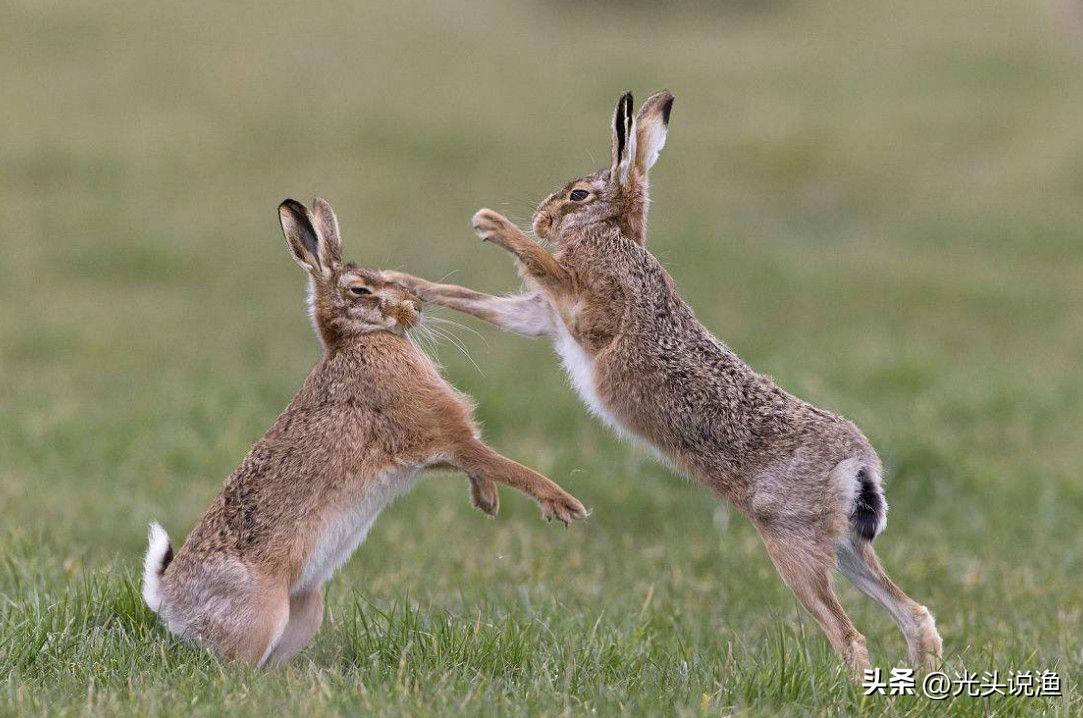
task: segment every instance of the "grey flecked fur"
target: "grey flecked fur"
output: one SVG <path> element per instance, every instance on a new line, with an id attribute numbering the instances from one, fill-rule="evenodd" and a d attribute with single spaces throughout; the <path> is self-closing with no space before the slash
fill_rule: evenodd
<path id="1" fill-rule="evenodd" d="M 551 255 L 508 220 L 492 210 L 479 210 L 472 223 L 479 236 L 512 252 L 530 292 L 516 297 L 495 297 L 457 286 L 436 284 L 398 272 L 389 275 L 424 299 L 463 311 L 520 334 L 551 336 L 573 382 L 592 411 L 618 432 L 646 442 L 670 462 L 740 509 L 758 529 L 781 576 L 824 629 L 834 649 L 858 673 L 869 664 L 864 638 L 853 626 L 834 594 L 831 573 L 837 567 L 890 612 L 906 636 L 912 661 L 927 667 L 939 663 L 942 645 L 929 611 L 905 595 L 883 571 L 869 541 L 883 528 L 887 506 L 880 483 L 881 462 L 856 425 L 793 396 L 750 367 L 704 327 L 678 293 L 671 277 L 646 247 L 649 171 L 665 142 L 674 96 L 665 90 L 650 97 L 633 120 L 631 94 L 620 97 L 612 117 L 612 166 L 570 181 L 540 204 L 533 218 L 534 233 L 556 245 Z"/>

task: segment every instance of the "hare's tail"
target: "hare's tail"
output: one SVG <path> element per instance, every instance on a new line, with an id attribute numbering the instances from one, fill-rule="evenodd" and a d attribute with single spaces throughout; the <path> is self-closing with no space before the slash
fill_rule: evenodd
<path id="1" fill-rule="evenodd" d="M 857 485 L 850 520 L 851 526 L 857 537 L 866 541 L 872 541 L 886 526 L 887 505 L 878 475 L 868 468 L 864 467 L 857 472 L 856 479 Z"/>
<path id="2" fill-rule="evenodd" d="M 161 605 L 161 599 L 159 591 L 160 579 L 173 558 L 173 551 L 169 537 L 163 528 L 157 523 L 151 523 L 149 528 L 148 547 L 144 562 L 142 595 L 149 608 L 157 613 Z"/>

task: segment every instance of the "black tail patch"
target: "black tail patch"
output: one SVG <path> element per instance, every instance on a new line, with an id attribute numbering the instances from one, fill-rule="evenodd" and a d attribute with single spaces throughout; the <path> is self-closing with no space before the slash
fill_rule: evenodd
<path id="1" fill-rule="evenodd" d="M 856 533 L 865 540 L 870 541 L 874 539 L 881 524 L 884 508 L 884 501 L 877 485 L 872 479 L 865 468 L 861 468 L 856 476 L 859 486 L 853 509 L 850 516 L 851 523 Z"/>
<path id="2" fill-rule="evenodd" d="M 173 548 L 170 542 L 167 546 L 166 551 L 163 556 L 158 571 L 159 578 L 162 576 L 174 558 Z"/>

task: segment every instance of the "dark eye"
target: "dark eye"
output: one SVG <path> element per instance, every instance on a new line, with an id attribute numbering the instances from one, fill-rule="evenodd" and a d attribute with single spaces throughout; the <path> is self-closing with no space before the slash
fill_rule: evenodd
<path id="1" fill-rule="evenodd" d="M 570 199 L 574 201 L 582 201 L 586 199 L 589 195 L 589 191 L 582 189 L 574 189 L 570 194 Z"/>
<path id="2" fill-rule="evenodd" d="M 360 296 L 369 295 L 373 292 L 368 288 L 363 286 L 355 285 L 351 285 L 350 288 L 351 293 L 356 296 Z"/>

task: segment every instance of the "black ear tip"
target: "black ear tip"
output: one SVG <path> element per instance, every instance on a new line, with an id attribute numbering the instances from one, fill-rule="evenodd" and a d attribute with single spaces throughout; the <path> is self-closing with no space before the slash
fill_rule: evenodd
<path id="1" fill-rule="evenodd" d="M 280 213 L 283 211 L 287 211 L 293 214 L 305 215 L 306 209 L 302 203 L 292 198 L 287 198 L 280 203 L 278 207 Z"/>
<path id="2" fill-rule="evenodd" d="M 673 105 L 675 99 L 673 95 L 669 94 L 662 106 L 663 123 L 668 126 Z"/>

